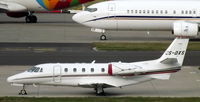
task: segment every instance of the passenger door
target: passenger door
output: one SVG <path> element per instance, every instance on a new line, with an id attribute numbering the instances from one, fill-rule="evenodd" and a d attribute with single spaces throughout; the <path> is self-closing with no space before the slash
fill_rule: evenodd
<path id="1" fill-rule="evenodd" d="M 62 72 L 61 67 L 60 65 L 56 65 L 54 66 L 53 67 L 53 81 L 56 83 L 60 83 L 61 81 L 61 70 Z"/>
<path id="2" fill-rule="evenodd" d="M 109 26 L 113 28 L 111 29 L 116 29 L 117 27 L 116 13 L 116 4 L 112 3 L 108 4 L 108 20 L 106 21 L 109 21 L 105 23 L 110 25 L 107 26 L 109 27 Z"/>

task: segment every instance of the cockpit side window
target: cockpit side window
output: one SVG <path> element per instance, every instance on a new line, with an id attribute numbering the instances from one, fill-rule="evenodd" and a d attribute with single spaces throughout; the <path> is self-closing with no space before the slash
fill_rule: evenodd
<path id="1" fill-rule="evenodd" d="M 33 72 L 37 67 L 33 67 L 27 70 L 29 72 Z"/>
<path id="2" fill-rule="evenodd" d="M 37 72 L 41 69 L 39 68 L 37 68 L 33 71 L 36 72 Z"/>
<path id="3" fill-rule="evenodd" d="M 97 8 L 85 8 L 85 11 L 92 12 L 98 11 L 97 10 Z"/>
<path id="4" fill-rule="evenodd" d="M 42 69 L 41 67 L 40 72 L 43 72 L 43 68 Z"/>
<path id="5" fill-rule="evenodd" d="M 43 72 L 43 68 L 35 67 L 33 67 L 29 69 L 28 68 L 27 72 Z"/>

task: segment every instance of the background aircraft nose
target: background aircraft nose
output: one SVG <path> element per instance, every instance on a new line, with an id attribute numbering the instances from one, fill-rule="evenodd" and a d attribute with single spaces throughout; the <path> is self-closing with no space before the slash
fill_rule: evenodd
<path id="1" fill-rule="evenodd" d="M 72 18 L 75 22 L 80 23 L 79 18 L 80 20 L 78 12 L 77 14 L 75 14 Z"/>

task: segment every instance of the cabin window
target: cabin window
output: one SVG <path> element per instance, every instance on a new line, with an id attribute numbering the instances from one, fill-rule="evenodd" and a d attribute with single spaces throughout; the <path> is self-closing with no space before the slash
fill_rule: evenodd
<path id="1" fill-rule="evenodd" d="M 85 72 L 86 71 L 85 68 L 82 68 L 82 72 Z"/>
<path id="2" fill-rule="evenodd" d="M 145 14 L 145 10 L 143 10 L 144 15 Z"/>
<path id="3" fill-rule="evenodd" d="M 94 68 L 91 68 L 91 72 L 94 72 Z"/>
<path id="4" fill-rule="evenodd" d="M 129 13 L 129 10 L 127 10 L 127 13 Z"/>
<path id="5" fill-rule="evenodd" d="M 156 14 L 160 13 L 158 12 L 160 11 L 156 10 Z"/>
<path id="6" fill-rule="evenodd" d="M 154 10 L 152 10 L 152 14 L 154 14 Z"/>
<path id="7" fill-rule="evenodd" d="M 190 9 L 189 14 L 192 14 L 192 11 Z"/>
<path id="8" fill-rule="evenodd" d="M 181 13 L 184 14 L 184 11 L 182 9 Z"/>
<path id="9" fill-rule="evenodd" d="M 140 15 L 142 12 L 142 10 L 139 10 Z"/>
<path id="10" fill-rule="evenodd" d="M 65 68 L 64 71 L 67 72 L 68 72 L 68 68 Z"/>
<path id="11" fill-rule="evenodd" d="M 135 10 L 136 15 L 137 14 L 137 10 Z"/>
<path id="12" fill-rule="evenodd" d="M 75 68 L 73 68 L 73 72 L 77 72 L 77 69 Z"/>
<path id="13" fill-rule="evenodd" d="M 147 10 L 148 15 L 150 12 L 150 10 Z"/>
<path id="14" fill-rule="evenodd" d="M 169 11 L 165 10 L 165 14 L 169 13 L 167 12 Z"/>
<path id="15" fill-rule="evenodd" d="M 134 13 L 134 10 L 131 10 L 131 13 Z"/>
<path id="16" fill-rule="evenodd" d="M 163 14 L 163 10 L 161 10 L 160 13 Z"/>
<path id="17" fill-rule="evenodd" d="M 196 11 L 193 11 L 193 14 L 196 14 Z"/>
<path id="18" fill-rule="evenodd" d="M 176 11 L 174 9 L 173 14 L 176 14 Z"/>
<path id="19" fill-rule="evenodd" d="M 185 14 L 188 14 L 188 11 L 186 9 Z"/>
<path id="20" fill-rule="evenodd" d="M 105 72 L 105 68 L 101 68 L 101 72 Z"/>

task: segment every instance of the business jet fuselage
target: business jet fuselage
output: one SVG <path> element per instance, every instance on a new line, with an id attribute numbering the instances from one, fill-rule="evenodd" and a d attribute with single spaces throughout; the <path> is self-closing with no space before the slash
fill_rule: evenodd
<path id="1" fill-rule="evenodd" d="M 94 63 L 96 62 L 88 63 L 50 63 L 37 65 L 26 71 L 9 77 L 7 81 L 13 85 L 20 85 L 24 87 L 19 94 L 27 94 L 25 88 L 26 85 L 35 85 L 33 86 L 42 85 L 65 86 L 73 86 L 89 88 L 94 88 L 97 94 L 101 94 L 104 93 L 104 88 L 115 87 L 122 87 L 139 83 L 155 79 L 169 79 L 171 74 L 180 70 L 183 63 L 184 58 L 188 44 L 189 38 L 177 37 L 168 48 L 160 58 L 155 60 L 137 62 L 127 63 L 120 62 L 102 63 Z"/>
<path id="2" fill-rule="evenodd" d="M 95 4 L 90 6 L 83 11 L 73 16 L 73 20 L 79 23 L 92 28 L 91 30 L 95 32 L 104 33 L 105 33 L 105 30 L 136 30 L 153 31 L 151 30 L 158 31 L 172 31 L 174 35 L 179 35 L 180 33 L 184 34 L 185 33 L 196 35 L 197 34 L 199 30 L 200 16 L 200 1 L 196 0 L 121 0 L 117 1 L 107 1 Z M 103 36 L 100 40 L 105 40 L 107 36 Z"/>
<path id="3" fill-rule="evenodd" d="M 36 23 L 37 21 L 37 17 L 32 14 L 36 11 L 48 11 L 59 10 L 67 8 L 73 6 L 84 3 L 91 1 L 94 1 L 92 0 L 0 0 L 0 12 L 6 13 L 9 17 L 17 17 L 15 18 L 21 17 L 25 17 L 26 15 L 26 19 L 25 19 L 27 23 Z"/>

